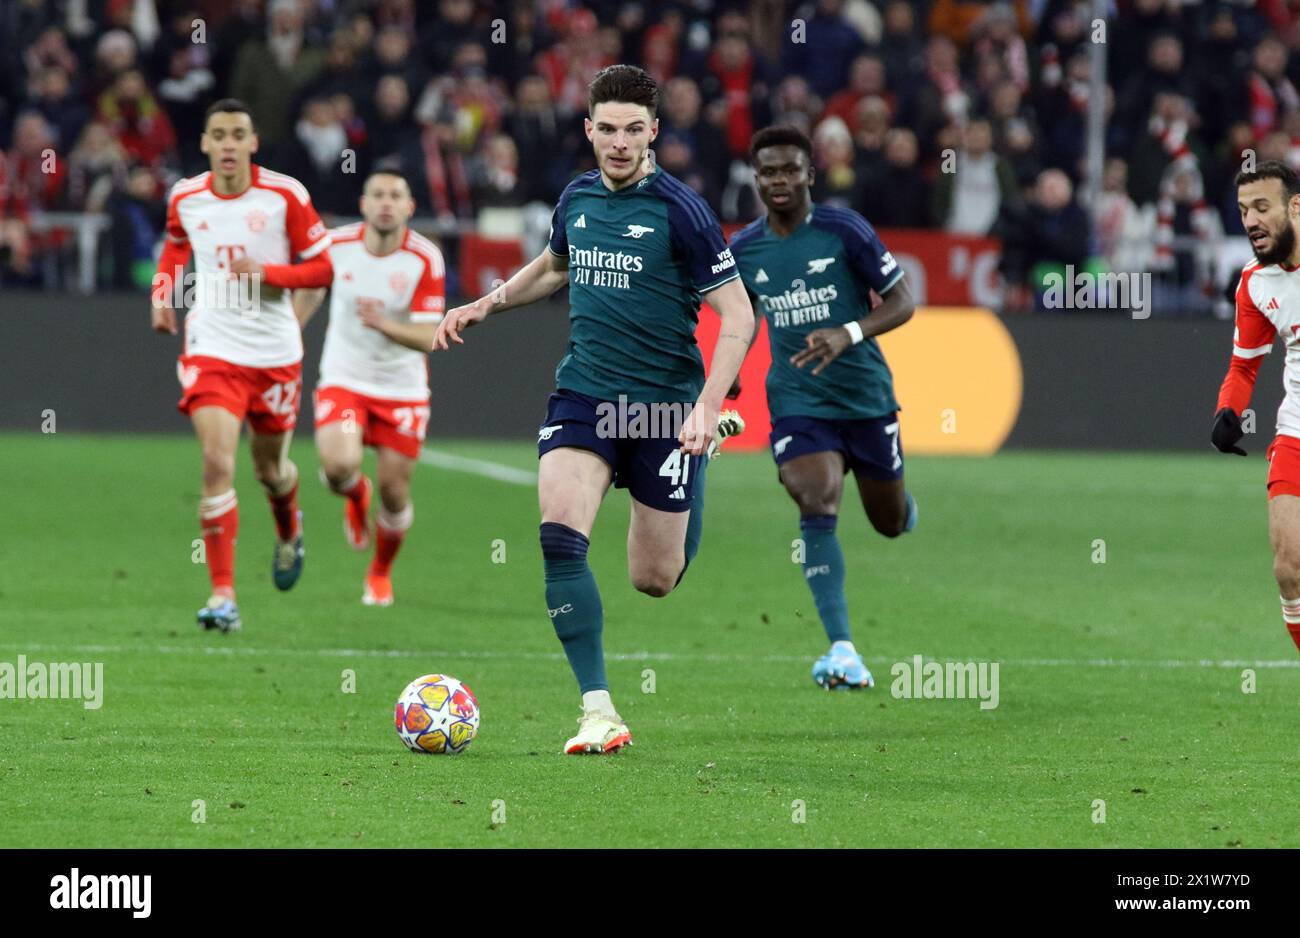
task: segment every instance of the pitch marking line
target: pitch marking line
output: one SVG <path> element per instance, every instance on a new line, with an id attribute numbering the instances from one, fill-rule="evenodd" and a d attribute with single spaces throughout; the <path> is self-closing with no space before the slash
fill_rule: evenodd
<path id="1" fill-rule="evenodd" d="M 122 654 L 143 653 L 234 656 L 238 655 L 330 658 L 339 657 L 382 658 L 538 660 L 566 660 L 563 652 L 475 652 L 440 650 L 395 650 L 339 648 L 333 649 L 256 648 L 239 645 L 160 645 L 154 646 L 28 644 L 4 641 L 0 647 L 26 653 L 72 652 L 78 654 Z M 1300 658 L 1276 660 L 1221 659 L 1043 659 L 992 659 L 1007 667 L 1155 668 L 1300 669 Z M 699 654 L 639 651 L 628 653 L 606 653 L 606 659 L 618 661 L 750 662 L 784 663 L 806 662 L 808 655 L 757 655 Z M 873 663 L 908 662 L 914 656 L 914 652 L 897 657 L 870 656 L 865 659 Z M 947 659 L 929 659 L 941 662 Z"/>
<path id="2" fill-rule="evenodd" d="M 424 447 L 419 456 L 421 462 L 439 468 L 469 473 L 483 477 L 512 484 L 531 487 L 537 484 L 537 476 L 535 472 L 489 461 L 460 456 Z"/>

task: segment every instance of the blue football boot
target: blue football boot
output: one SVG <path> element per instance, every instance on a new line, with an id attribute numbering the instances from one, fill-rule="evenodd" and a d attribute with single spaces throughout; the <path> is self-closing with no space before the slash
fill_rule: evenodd
<path id="1" fill-rule="evenodd" d="M 868 689 L 874 687 L 874 680 L 861 657 L 849 642 L 834 642 L 829 651 L 815 662 L 812 668 L 813 679 L 820 686 L 828 690 L 835 689 Z"/>
<path id="2" fill-rule="evenodd" d="M 302 572 L 305 551 L 302 530 L 302 514 L 299 510 L 298 517 L 299 534 L 293 540 L 276 543 L 273 555 L 273 582 L 277 589 L 284 591 L 291 589 L 297 582 Z"/>

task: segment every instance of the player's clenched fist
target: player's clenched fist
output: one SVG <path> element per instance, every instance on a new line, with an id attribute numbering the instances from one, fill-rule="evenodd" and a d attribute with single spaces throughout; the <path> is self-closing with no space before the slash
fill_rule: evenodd
<path id="1" fill-rule="evenodd" d="M 1212 432 L 1212 442 L 1220 452 L 1247 456 L 1246 452 L 1238 445 L 1244 434 L 1240 418 L 1231 408 L 1224 407 L 1217 413 Z"/>
<path id="2" fill-rule="evenodd" d="M 435 334 L 432 345 L 433 350 L 449 350 L 448 339 L 462 345 L 464 340 L 460 337 L 461 331 L 483 320 L 487 314 L 487 309 L 476 302 L 454 308 L 446 313 Z"/>
<path id="3" fill-rule="evenodd" d="M 154 305 L 151 311 L 151 319 L 152 329 L 156 332 L 177 335 L 177 329 L 175 310 L 168 306 Z"/>

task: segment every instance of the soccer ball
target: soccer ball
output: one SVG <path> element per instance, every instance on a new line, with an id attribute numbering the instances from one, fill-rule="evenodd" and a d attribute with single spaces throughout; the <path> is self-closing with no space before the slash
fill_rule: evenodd
<path id="1" fill-rule="evenodd" d="M 428 674 L 415 679 L 401 693 L 395 707 L 395 727 L 401 741 L 414 752 L 455 755 L 465 750 L 476 736 L 480 721 L 480 713 L 476 698 L 468 686 L 453 677 L 440 674 Z"/>

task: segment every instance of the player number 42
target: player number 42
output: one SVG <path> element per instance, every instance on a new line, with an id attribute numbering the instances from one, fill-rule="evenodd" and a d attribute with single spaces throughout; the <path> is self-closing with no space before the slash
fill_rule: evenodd
<path id="1" fill-rule="evenodd" d="M 296 409 L 299 386 L 299 379 L 273 385 L 263 392 L 262 397 L 271 413 L 278 416 L 286 416 L 294 413 Z"/>

